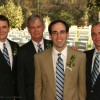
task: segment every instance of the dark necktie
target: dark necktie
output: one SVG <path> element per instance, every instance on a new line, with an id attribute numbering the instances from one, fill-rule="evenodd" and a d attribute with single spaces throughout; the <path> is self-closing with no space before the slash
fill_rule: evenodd
<path id="1" fill-rule="evenodd" d="M 5 58 L 7 63 L 9 64 L 7 65 L 10 65 L 10 61 L 8 51 L 4 42 L 3 47 L 3 52 L 4 58 Z"/>
<path id="2" fill-rule="evenodd" d="M 42 52 L 43 51 L 41 45 L 42 44 L 38 44 L 38 52 Z"/>
<path id="3" fill-rule="evenodd" d="M 56 94 L 57 100 L 63 100 L 64 84 L 64 66 L 63 61 L 61 57 L 61 52 L 60 54 L 59 52 L 58 57 L 56 64 Z"/>
<path id="4" fill-rule="evenodd" d="M 94 85 L 99 74 L 99 65 L 100 63 L 99 58 L 100 52 L 98 52 L 97 51 L 96 56 L 94 60 L 93 68 L 92 75 L 92 81 L 93 85 Z"/>

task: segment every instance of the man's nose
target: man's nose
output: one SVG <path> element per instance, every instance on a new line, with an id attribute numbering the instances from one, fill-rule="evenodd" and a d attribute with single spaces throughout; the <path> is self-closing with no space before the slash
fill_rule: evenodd
<path id="1" fill-rule="evenodd" d="M 0 32 L 2 32 L 2 28 L 0 26 Z"/>
<path id="2" fill-rule="evenodd" d="M 58 31 L 57 36 L 60 37 L 61 35 L 60 31 L 59 33 Z"/>

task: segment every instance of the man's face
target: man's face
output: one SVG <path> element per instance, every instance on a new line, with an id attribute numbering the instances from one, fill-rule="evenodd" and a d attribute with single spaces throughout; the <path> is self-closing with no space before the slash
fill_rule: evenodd
<path id="1" fill-rule="evenodd" d="M 57 23 L 52 26 L 52 35 L 51 33 L 50 37 L 53 42 L 53 44 L 54 48 L 58 50 L 58 51 L 62 51 L 66 46 L 66 42 L 69 35 L 68 31 L 67 33 L 66 31 L 66 27 L 64 26 L 65 25 L 59 22 Z"/>
<path id="2" fill-rule="evenodd" d="M 9 30 L 9 25 L 8 27 L 7 21 L 4 21 L 0 20 L 0 41 L 3 42 L 6 40 Z"/>
<path id="3" fill-rule="evenodd" d="M 37 41 L 35 42 L 41 41 L 41 40 L 43 37 L 43 32 L 45 27 L 44 26 L 40 19 L 37 18 L 35 21 L 31 20 L 29 21 L 28 30 L 31 36 L 32 40 Z"/>
<path id="4" fill-rule="evenodd" d="M 91 31 L 92 32 L 91 37 L 92 35 L 92 39 L 94 43 L 94 44 L 98 51 L 99 50 L 100 52 L 100 24 L 99 24 L 95 26 L 94 26 Z"/>

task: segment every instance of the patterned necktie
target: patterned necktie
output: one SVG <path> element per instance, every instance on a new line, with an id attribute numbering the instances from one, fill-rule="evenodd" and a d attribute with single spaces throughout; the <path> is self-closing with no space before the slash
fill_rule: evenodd
<path id="1" fill-rule="evenodd" d="M 43 51 L 41 45 L 42 44 L 38 44 L 38 52 L 42 52 Z"/>
<path id="2" fill-rule="evenodd" d="M 5 42 L 3 45 L 3 53 L 4 57 L 6 60 L 8 64 L 9 65 L 10 65 L 10 61 L 8 51 L 6 47 Z"/>
<path id="3" fill-rule="evenodd" d="M 100 52 L 97 52 L 96 54 L 96 58 L 95 56 L 94 62 L 92 74 L 92 81 L 93 85 L 94 85 L 99 74 L 99 62 L 100 64 L 99 58 Z"/>
<path id="4" fill-rule="evenodd" d="M 59 52 L 58 57 L 56 64 L 56 92 L 57 100 L 63 100 L 64 84 L 64 66 L 63 61 L 61 57 L 61 52 L 60 54 Z"/>

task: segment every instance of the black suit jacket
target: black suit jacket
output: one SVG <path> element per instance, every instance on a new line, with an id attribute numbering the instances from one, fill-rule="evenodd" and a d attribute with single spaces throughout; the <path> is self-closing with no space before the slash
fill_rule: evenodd
<path id="1" fill-rule="evenodd" d="M 86 66 L 86 79 L 87 93 L 87 100 L 100 100 L 100 73 L 99 75 L 94 86 L 92 86 L 92 82 L 91 78 L 92 78 L 91 74 L 92 62 L 93 54 L 95 49 L 91 49 L 93 50 L 85 51 L 87 59 Z"/>
<path id="2" fill-rule="evenodd" d="M 7 63 L 1 51 L 0 52 L 0 100 L 15 100 L 13 99 L 16 94 L 15 95 L 15 91 L 17 94 L 15 87 L 16 89 L 16 65 L 15 67 L 16 63 L 15 65 L 16 61 L 16 58 L 15 53 L 16 53 L 19 46 L 18 45 L 18 44 L 9 40 L 8 40 L 10 44 L 12 50 L 13 58 L 13 62 L 12 71 L 11 68 Z"/>
<path id="3" fill-rule="evenodd" d="M 23 45 L 18 51 L 18 60 L 17 64 L 18 72 L 17 70 L 18 74 L 18 93 L 20 100 L 34 100 L 34 73 L 35 75 L 34 70 L 35 72 L 34 65 L 34 55 L 36 52 L 35 48 L 32 42 L 33 41 L 29 41 L 29 42 Z M 44 48 L 46 49 L 50 46 L 52 45 L 51 41 L 47 40 L 44 39 Z"/>

